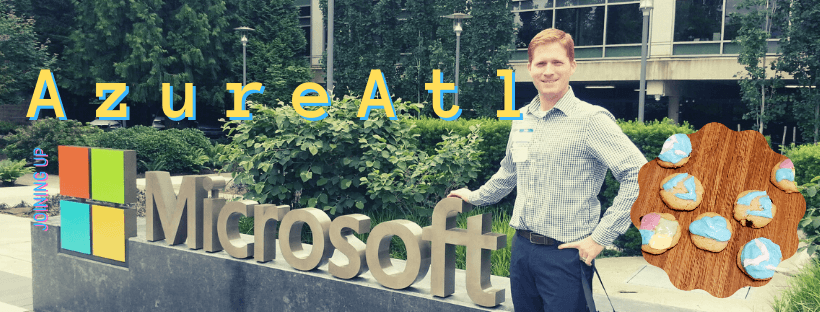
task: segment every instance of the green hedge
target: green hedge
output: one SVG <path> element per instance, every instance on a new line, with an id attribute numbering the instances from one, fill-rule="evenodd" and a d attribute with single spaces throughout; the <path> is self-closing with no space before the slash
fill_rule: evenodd
<path id="1" fill-rule="evenodd" d="M 198 129 L 169 129 L 160 131 L 151 127 L 141 126 L 116 129 L 111 131 L 92 134 L 87 137 L 88 146 L 118 149 L 137 150 L 138 172 L 161 170 L 173 173 L 198 172 L 209 160 L 208 154 L 212 147 L 210 140 Z"/>
<path id="2" fill-rule="evenodd" d="M 74 120 L 62 120 L 51 118 L 45 118 L 25 127 L 17 128 L 16 133 L 4 137 L 3 139 L 8 145 L 2 151 L 11 159 L 25 159 L 33 162 L 32 154 L 33 149 L 39 147 L 48 155 L 49 164 L 46 168 L 47 172 L 52 173 L 58 172 L 58 167 L 57 146 L 62 145 L 69 145 L 84 146 L 87 144 L 86 137 L 89 135 L 102 132 L 103 131 L 95 127 L 86 125 Z"/>

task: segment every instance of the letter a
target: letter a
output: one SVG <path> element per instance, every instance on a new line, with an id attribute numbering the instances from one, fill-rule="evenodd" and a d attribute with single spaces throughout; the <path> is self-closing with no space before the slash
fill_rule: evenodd
<path id="1" fill-rule="evenodd" d="M 38 79 L 26 117 L 29 117 L 29 120 L 37 120 L 41 109 L 46 108 L 54 109 L 56 117 L 60 120 L 66 120 L 66 118 L 58 90 L 53 75 L 49 69 L 41 69 Z M 50 98 L 46 100 L 44 97 L 47 90 L 49 92 Z"/>
<path id="2" fill-rule="evenodd" d="M 368 120 L 371 109 L 385 109 L 385 113 L 390 120 L 397 120 L 394 110 L 392 100 L 383 73 L 378 69 L 372 69 L 368 80 L 365 95 L 370 95 L 367 98 L 363 98 L 357 115 L 362 120 Z M 375 99 L 376 91 L 381 95 L 381 99 Z"/>

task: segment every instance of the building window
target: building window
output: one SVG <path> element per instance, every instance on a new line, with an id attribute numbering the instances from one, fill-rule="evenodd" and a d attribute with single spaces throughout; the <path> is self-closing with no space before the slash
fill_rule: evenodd
<path id="1" fill-rule="evenodd" d="M 530 10 L 549 9 L 553 8 L 553 0 L 525 0 L 523 1 L 514 1 L 512 4 L 513 11 L 526 10 Z"/>
<path id="2" fill-rule="evenodd" d="M 587 5 L 602 4 L 606 1 L 602 0 L 558 0 L 556 4 L 557 7 L 565 7 L 572 6 Z"/>
<path id="3" fill-rule="evenodd" d="M 541 31 L 553 27 L 553 14 L 552 10 L 543 10 L 541 11 L 532 11 L 520 12 L 516 14 L 516 21 L 519 26 L 518 33 L 516 39 L 516 48 L 527 48 L 532 38 Z"/>
<path id="4" fill-rule="evenodd" d="M 612 5 L 608 7 L 607 30 L 607 44 L 626 44 L 641 43 L 642 27 L 642 13 L 639 8 L 639 4 L 627 4 L 625 5 Z"/>
<path id="5" fill-rule="evenodd" d="M 582 46 L 603 45 L 604 13 L 604 6 L 594 6 L 592 7 L 586 7 L 563 9 L 556 10 L 555 27 L 564 31 L 572 35 L 574 42 L 576 46 Z"/>
<path id="6" fill-rule="evenodd" d="M 682 0 L 676 2 L 676 6 L 674 32 L 674 41 L 678 42 L 691 41 L 721 41 L 721 27 L 723 16 L 723 0 Z"/>
<path id="7" fill-rule="evenodd" d="M 724 40 L 730 41 L 736 38 L 741 25 L 739 20 L 731 17 L 731 14 L 747 14 L 753 10 L 747 9 L 738 10 L 737 6 L 742 0 L 726 0 L 726 13 L 724 33 Z M 775 27 L 775 24 L 770 15 L 769 22 L 771 34 L 771 38 L 780 38 L 782 31 L 779 27 Z M 766 20 L 762 18 L 760 28 L 763 29 Z M 766 8 L 764 6 L 757 9 L 761 12 L 765 12 Z M 778 7 L 769 8 L 770 13 L 773 8 L 776 11 L 782 9 Z M 773 1 L 772 4 L 777 5 L 778 1 Z"/>

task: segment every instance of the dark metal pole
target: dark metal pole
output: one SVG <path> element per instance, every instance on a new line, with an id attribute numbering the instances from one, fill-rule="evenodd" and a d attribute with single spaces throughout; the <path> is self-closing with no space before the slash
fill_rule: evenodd
<path id="1" fill-rule="evenodd" d="M 327 90 L 332 96 L 333 92 L 333 64 L 334 24 L 334 0 L 328 0 L 328 31 L 327 38 L 328 42 L 327 51 L 327 80 L 326 82 Z"/>
<path id="2" fill-rule="evenodd" d="M 246 48 L 247 38 L 243 35 L 242 41 L 243 47 L 243 88 L 246 84 Z"/>
<path id="3" fill-rule="evenodd" d="M 460 43 L 460 32 L 457 32 L 456 56 L 455 78 L 455 86 L 459 87 L 459 71 Z M 454 93 L 454 105 L 458 107 L 458 95 L 460 91 L 461 90 L 456 90 L 458 91 Z"/>
<path id="4" fill-rule="evenodd" d="M 642 9 L 643 13 L 642 45 L 641 60 L 640 85 L 639 100 L 639 107 L 638 118 L 639 122 L 644 122 L 644 114 L 646 91 L 646 67 L 648 51 L 648 39 L 649 17 L 649 9 L 644 8 L 646 9 Z"/>

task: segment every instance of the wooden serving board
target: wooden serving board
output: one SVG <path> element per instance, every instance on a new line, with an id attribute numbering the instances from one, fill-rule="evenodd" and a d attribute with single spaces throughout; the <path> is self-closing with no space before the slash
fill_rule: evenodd
<path id="1" fill-rule="evenodd" d="M 770 149 L 764 137 L 758 132 L 749 130 L 741 132 L 731 130 L 719 123 L 710 123 L 689 136 L 693 149 L 690 159 L 684 166 L 676 169 L 661 168 L 657 157 L 643 166 L 639 174 L 640 193 L 631 210 L 631 220 L 636 227 L 640 227 L 640 217 L 652 212 L 669 213 L 675 216 L 681 228 L 682 234 L 678 244 L 660 255 L 643 252 L 644 258 L 651 264 L 662 268 L 676 287 L 683 290 L 702 289 L 716 297 L 727 298 L 744 286 L 763 286 L 769 282 L 754 280 L 742 272 L 737 264 L 737 256 L 743 246 L 754 238 L 766 237 L 780 246 L 784 260 L 794 255 L 798 246 L 797 228 L 806 211 L 806 202 L 801 193 L 787 194 L 769 181 L 773 166 L 788 157 L 779 154 Z M 674 173 L 688 173 L 700 180 L 705 190 L 703 202 L 693 211 L 679 211 L 668 208 L 660 196 L 660 182 L 667 176 Z M 733 224 L 733 234 L 727 247 L 718 254 L 697 248 L 691 241 L 688 226 L 699 215 L 706 212 L 716 212 Z M 747 190 L 765 190 L 777 208 L 773 220 L 761 229 L 747 228 L 733 218 L 733 210 L 738 194 Z"/>

